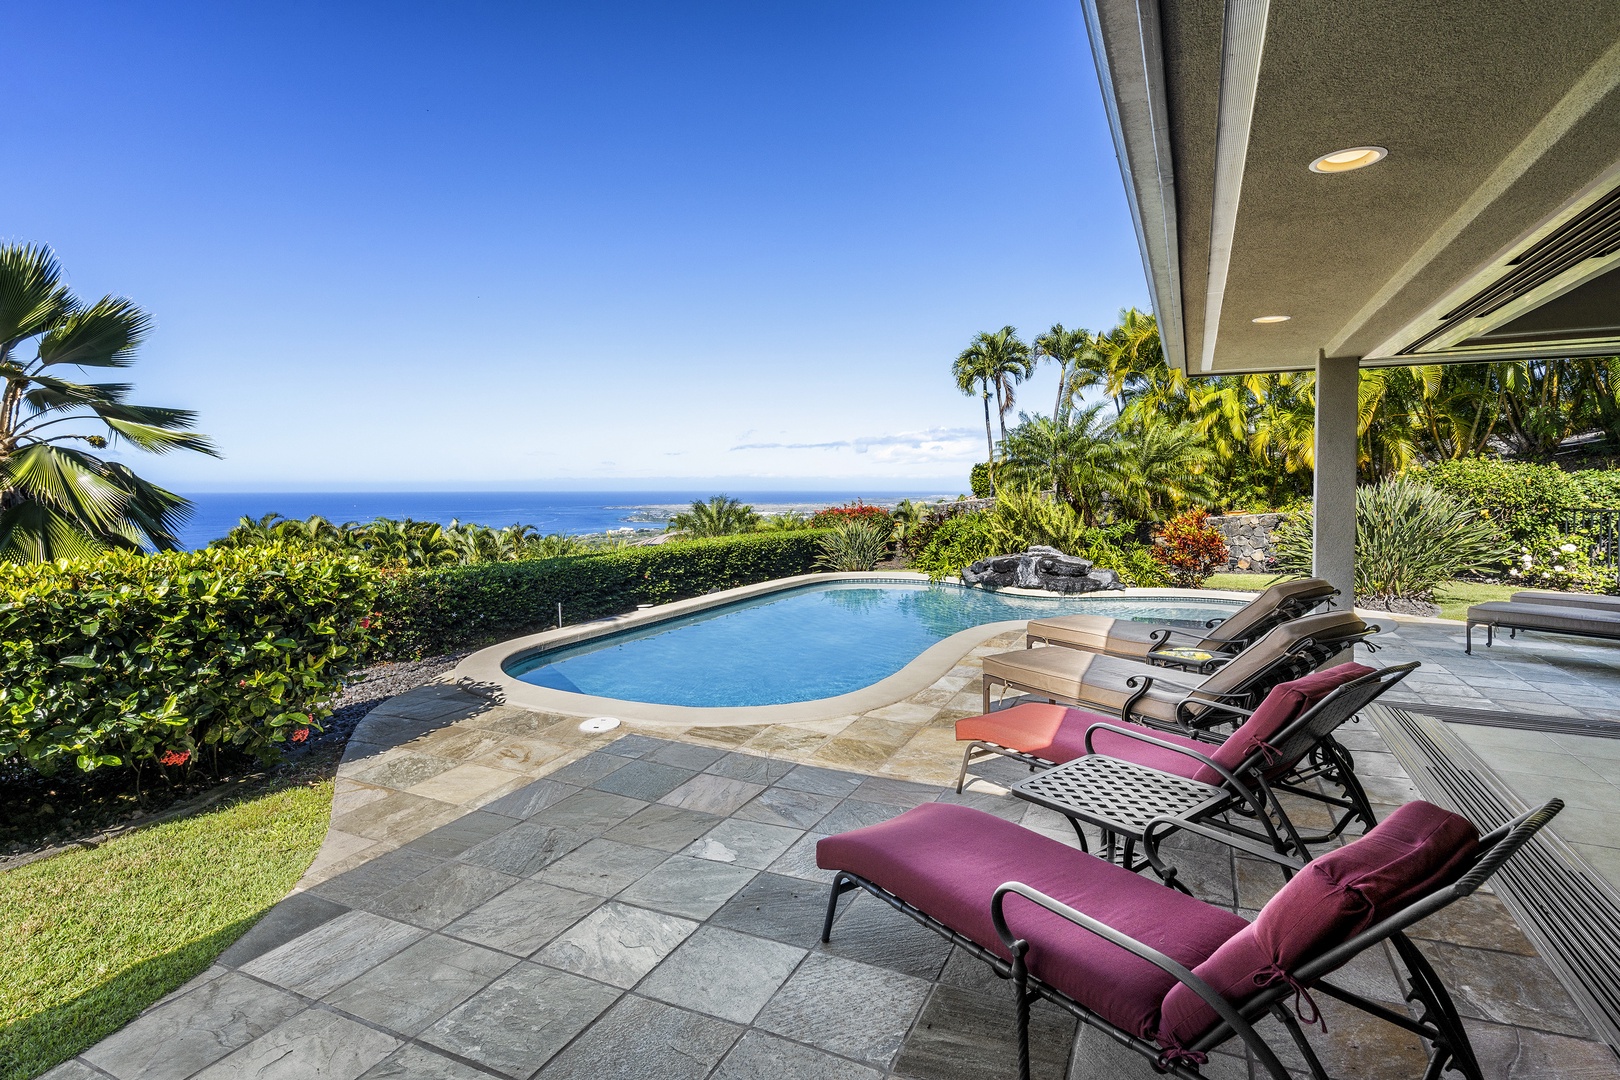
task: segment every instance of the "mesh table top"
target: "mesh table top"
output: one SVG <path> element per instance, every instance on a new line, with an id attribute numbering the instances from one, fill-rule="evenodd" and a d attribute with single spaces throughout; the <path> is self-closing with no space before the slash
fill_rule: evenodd
<path id="1" fill-rule="evenodd" d="M 1212 811 L 1229 800 L 1225 790 L 1104 755 L 1088 755 L 1036 774 L 1012 786 L 1012 794 L 1114 833 L 1140 837 L 1148 822 L 1159 816 L 1188 817 Z"/>

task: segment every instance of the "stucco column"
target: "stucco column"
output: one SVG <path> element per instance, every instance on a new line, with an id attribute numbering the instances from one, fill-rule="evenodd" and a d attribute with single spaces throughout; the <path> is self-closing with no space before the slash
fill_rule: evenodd
<path id="1" fill-rule="evenodd" d="M 1313 574 L 1328 581 L 1341 591 L 1336 603 L 1348 609 L 1354 596 L 1355 503 L 1357 450 L 1357 401 L 1359 370 L 1359 358 L 1330 358 L 1320 357 L 1316 370 L 1316 393 Z"/>

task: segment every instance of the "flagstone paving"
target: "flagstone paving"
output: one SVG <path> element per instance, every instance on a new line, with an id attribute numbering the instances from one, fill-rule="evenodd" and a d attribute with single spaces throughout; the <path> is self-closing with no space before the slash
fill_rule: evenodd
<path id="1" fill-rule="evenodd" d="M 983 765 L 962 797 L 950 790 L 960 758 L 952 724 L 978 712 L 978 656 L 1023 644 L 1017 634 L 985 644 L 905 709 L 808 724 L 579 733 L 577 717 L 515 710 L 448 684 L 425 687 L 380 706 L 357 730 L 338 778 L 330 837 L 296 893 L 274 908 L 199 978 L 50 1076 L 55 1080 L 215 1077 L 451 1078 L 674 1077 L 916 1078 L 1013 1076 L 1012 991 L 981 963 L 864 893 L 845 898 L 829 945 L 818 942 L 829 877 L 813 865 L 818 837 L 886 819 L 926 800 L 964 801 L 1072 844 L 1066 820 L 1004 794 L 1022 771 L 1002 759 Z M 1413 931 L 1456 997 L 1488 1076 L 1620 1078 L 1620 1067 L 1494 895 L 1477 895 Z M 1417 1077 L 1424 1058 L 1415 1038 L 1323 999 L 1329 1032 L 1310 1035 L 1334 1077 Z M 1045 1002 L 1034 1007 L 1035 1075 L 1073 1079 L 1154 1075 L 1144 1061 Z M 1272 867 L 1208 845 L 1176 850 L 1181 876 L 1201 897 L 1250 916 L 1283 881 Z M 1369 724 L 1345 730 L 1380 815 L 1418 793 Z M 1399 626 L 1379 660 L 1397 662 L 1405 649 L 1462 680 L 1478 673 L 1452 656 L 1445 632 Z M 1404 1008 L 1390 957 L 1375 951 L 1349 966 L 1345 977 L 1362 993 Z M 1205 1072 L 1220 1078 L 1251 1076 L 1243 1057 L 1217 1054 Z M 1585 680 L 1612 696 L 1620 677 L 1578 655 Z M 1531 683 L 1547 677 L 1499 648 L 1489 659 Z M 1534 663 L 1564 671 L 1536 649 Z"/>

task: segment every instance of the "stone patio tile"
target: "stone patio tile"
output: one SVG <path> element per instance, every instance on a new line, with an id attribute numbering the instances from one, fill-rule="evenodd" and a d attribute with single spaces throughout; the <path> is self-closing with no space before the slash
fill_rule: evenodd
<path id="1" fill-rule="evenodd" d="M 482 748 L 479 752 L 468 756 L 468 761 L 530 776 L 538 775 L 546 771 L 550 765 L 570 752 L 570 747 L 560 740 L 509 735 L 503 735 L 500 742 Z"/>
<path id="2" fill-rule="evenodd" d="M 818 884 L 831 886 L 832 871 L 822 870 L 816 863 L 815 851 L 817 842 L 826 836 L 822 832 L 805 833 L 768 867 L 771 873 L 804 879 Z"/>
<path id="3" fill-rule="evenodd" d="M 459 861 L 485 867 L 518 877 L 531 876 L 584 843 L 588 838 L 587 834 L 533 820 L 529 820 L 500 833 L 468 849 L 459 856 Z"/>
<path id="4" fill-rule="evenodd" d="M 1478 948 L 1534 956 L 1536 952 L 1499 898 L 1482 892 L 1461 899 L 1410 927 L 1406 932 L 1409 938 L 1426 941 L 1441 941 Z"/>
<path id="5" fill-rule="evenodd" d="M 481 809 L 468 813 L 404 845 L 402 850 L 427 854 L 443 859 L 454 858 L 474 846 L 516 825 L 518 819 Z"/>
<path id="6" fill-rule="evenodd" d="M 833 925 L 831 940 L 819 946 L 821 952 L 892 970 L 931 981 L 939 977 L 952 951 L 950 942 L 889 905 L 858 890 Z"/>
<path id="7" fill-rule="evenodd" d="M 518 956 L 528 957 L 603 902 L 603 897 L 574 891 L 537 881 L 528 881 L 516 885 L 457 919 L 444 929 L 444 933 Z"/>
<path id="8" fill-rule="evenodd" d="M 368 784 L 400 790 L 404 790 L 453 768 L 457 762 L 451 759 L 405 750 L 391 750 L 373 759 L 364 767 L 347 774 L 350 778 Z"/>
<path id="9" fill-rule="evenodd" d="M 1620 1066 L 1613 1051 L 1603 1043 L 1532 1030 L 1471 1021 L 1467 1026 L 1471 1042 L 1485 1076 L 1513 1080 L 1614 1080 L 1620 1076 Z"/>
<path id="10" fill-rule="evenodd" d="M 638 982 L 696 929 L 697 924 L 689 920 L 616 902 L 609 902 L 590 914 L 536 955 L 539 962 L 627 990 Z"/>
<path id="11" fill-rule="evenodd" d="M 592 784 L 593 789 L 611 792 L 649 802 L 656 801 L 696 775 L 694 770 L 684 769 L 645 759 L 630 762 Z"/>
<path id="12" fill-rule="evenodd" d="M 816 759 L 838 767 L 868 771 L 875 770 L 885 764 L 890 755 L 908 740 L 913 731 L 905 726 L 886 721 L 872 721 L 873 724 L 891 724 L 897 730 L 886 733 L 855 732 L 856 728 L 865 725 L 865 720 L 851 727 L 845 734 L 829 740 L 816 750 Z"/>
<path id="13" fill-rule="evenodd" d="M 844 800 L 816 825 L 816 831 L 830 835 L 861 828 L 889 820 L 903 812 L 903 808 L 892 804 L 868 802 L 854 798 Z"/>
<path id="14" fill-rule="evenodd" d="M 1035 805 L 1009 795 L 999 784 L 992 785 L 983 780 L 976 784 L 969 784 L 960 795 L 954 789 L 954 776 L 951 785 L 939 793 L 935 801 L 969 806 L 1013 822 L 1022 822 L 1027 815 L 1036 809 Z M 1029 775 L 1027 768 L 1007 760 L 1010 767 L 1003 779 L 1013 780 L 1025 778 Z M 973 777 L 977 766 L 969 769 L 969 778 Z M 1058 823 L 1066 825 L 1068 819 L 1064 818 Z"/>
<path id="15" fill-rule="evenodd" d="M 1005 986 L 1000 994 L 983 994 L 951 986 L 935 986 L 895 1064 L 896 1076 L 925 1077 L 929 1080 L 967 1080 L 1015 1074 L 1018 1057 L 1014 998 Z M 1031 1009 L 1030 1027 L 1031 1075 L 1038 1080 L 1064 1080 L 1077 1022 L 1073 1017 L 1042 1001 Z"/>
<path id="16" fill-rule="evenodd" d="M 782 725 L 766 727 L 743 745 L 743 749 L 757 753 L 807 757 L 829 738 L 826 733 L 800 725 Z"/>
<path id="17" fill-rule="evenodd" d="M 512 956 L 433 934 L 417 942 L 326 997 L 326 1001 L 348 1013 L 404 1035 L 414 1035 L 494 980 L 518 961 Z"/>
<path id="18" fill-rule="evenodd" d="M 567 972 L 530 963 L 521 963 L 422 1033 L 421 1041 L 515 1078 L 528 1078 L 619 998 L 620 991 Z"/>
<path id="19" fill-rule="evenodd" d="M 717 749 L 680 742 L 668 741 L 647 756 L 647 760 L 690 770 L 703 771 L 725 756 L 725 752 Z"/>
<path id="20" fill-rule="evenodd" d="M 722 816 L 729 815 L 764 790 L 764 785 L 710 774 L 698 774 L 659 799 L 660 803 Z"/>
<path id="21" fill-rule="evenodd" d="M 397 920 L 432 929 L 440 928 L 518 882 L 519 878 L 477 865 L 457 862 L 449 863 L 367 902 L 368 909 Z"/>
<path id="22" fill-rule="evenodd" d="M 924 704 L 911 700 L 899 702 L 873 710 L 864 715 L 879 719 L 914 725 L 925 723 L 938 712 L 944 701 L 933 704 Z"/>
<path id="23" fill-rule="evenodd" d="M 758 1027 L 796 1041 L 886 1068 L 894 1059 L 928 995 L 928 983 L 891 971 L 827 955 L 810 955 L 767 1005 L 756 1021 Z"/>
<path id="24" fill-rule="evenodd" d="M 1566 806 L 1552 824 L 1558 835 L 1568 842 L 1601 847 L 1620 848 L 1620 831 L 1616 830 L 1615 810 L 1603 811 L 1579 806 Z M 1613 807 L 1620 808 L 1620 788 L 1614 791 Z"/>
<path id="25" fill-rule="evenodd" d="M 936 786 L 879 776 L 868 776 L 860 783 L 852 794 L 853 799 L 875 804 L 887 804 L 907 809 L 933 801 L 940 793 Z"/>
<path id="26" fill-rule="evenodd" d="M 255 1080 L 354 1080 L 401 1045 L 399 1040 L 331 1012 L 311 1009 L 299 1014 L 199 1073 L 198 1080 L 235 1080 L 252 1076 Z"/>
<path id="27" fill-rule="evenodd" d="M 654 804 L 638 812 L 607 832 L 606 838 L 672 852 L 682 850 L 719 822 L 715 816 L 685 809 Z"/>
<path id="28" fill-rule="evenodd" d="M 881 1074 L 872 1068 L 752 1029 L 747 1032 L 713 1074 L 711 1080 L 758 1080 L 769 1077 L 797 1080 L 881 1080 Z"/>
<path id="29" fill-rule="evenodd" d="M 569 889 L 605 897 L 615 895 L 668 858 L 665 851 L 599 838 L 590 841 L 547 867 L 536 876 L 535 880 Z"/>
<path id="30" fill-rule="evenodd" d="M 490 1074 L 414 1044 L 407 1044 L 363 1074 L 362 1080 L 488 1080 Z"/>
<path id="31" fill-rule="evenodd" d="M 1426 942 L 1423 952 L 1452 994 L 1461 1016 L 1586 1038 L 1591 1030 L 1566 992 L 1540 958 L 1456 946 L 1439 942 Z"/>
<path id="32" fill-rule="evenodd" d="M 89 1062 L 121 1080 L 181 1080 L 271 1030 L 303 1009 L 303 1003 L 293 996 L 233 972 L 227 972 L 184 995 L 148 1011 L 117 1032 L 90 1048 L 83 1056 Z"/>
<path id="33" fill-rule="evenodd" d="M 765 869 L 803 835 L 802 831 L 784 826 L 726 818 L 683 852 L 693 857 L 758 869 Z"/>
<path id="34" fill-rule="evenodd" d="M 838 797 L 788 789 L 779 786 L 769 788 L 736 812 L 732 817 L 803 829 L 814 825 L 837 805 Z"/>
<path id="35" fill-rule="evenodd" d="M 602 751 L 614 755 L 631 758 L 641 758 L 661 748 L 668 740 L 660 739 L 633 733 L 625 735 L 602 747 Z"/>
<path id="36" fill-rule="evenodd" d="M 675 855 L 621 892 L 618 898 L 625 902 L 697 920 L 705 919 L 717 910 L 755 875 L 756 870 L 726 863 Z"/>
<path id="37" fill-rule="evenodd" d="M 607 1076 L 629 1080 L 702 1080 L 731 1047 L 743 1030 L 735 1025 L 628 994 L 582 1036 L 539 1074 L 542 1080 L 598 1080 Z"/>
<path id="38" fill-rule="evenodd" d="M 1553 777 L 1586 783 L 1608 783 L 1602 773 L 1570 754 L 1559 752 L 1539 752 L 1522 749 L 1496 749 L 1482 748 L 1475 751 L 1498 773 L 1529 773 L 1545 777 Z"/>
<path id="39" fill-rule="evenodd" d="M 278 903 L 218 957 L 215 963 L 232 967 L 239 967 L 295 938 L 348 912 L 350 908 L 309 892 L 295 894 Z"/>
<path id="40" fill-rule="evenodd" d="M 408 847 L 379 855 L 358 866 L 312 888 L 311 892 L 328 900 L 348 906 L 361 905 L 374 898 L 443 865 L 446 860 Z"/>
<path id="41" fill-rule="evenodd" d="M 572 831 L 589 835 L 600 835 L 647 806 L 646 802 L 611 793 L 592 790 L 583 790 L 535 814 L 528 820 L 566 828 Z"/>
<path id="42" fill-rule="evenodd" d="M 701 927 L 643 981 L 637 991 L 654 999 L 741 1024 L 749 1024 L 806 955 L 805 950 L 716 927 Z"/>
<path id="43" fill-rule="evenodd" d="M 819 941 L 830 889 L 822 884 L 763 871 L 724 905 L 710 920 L 710 924 L 749 933 L 806 949 L 814 948 Z"/>
<path id="44" fill-rule="evenodd" d="M 776 783 L 778 788 L 833 796 L 840 799 L 851 794 L 864 778 L 860 775 L 808 765 L 799 765 Z"/>
<path id="45" fill-rule="evenodd" d="M 70 1059 L 42 1074 L 39 1080 L 105 1080 L 106 1074 L 96 1070 L 76 1059 Z"/>
<path id="46" fill-rule="evenodd" d="M 385 796 L 346 812 L 334 814 L 331 823 L 334 829 L 378 840 L 391 839 L 397 844 L 413 838 L 459 815 L 457 809 L 441 801 L 406 792 L 389 792 Z"/>
<path id="47" fill-rule="evenodd" d="M 1147 1080 L 1157 1075 L 1143 1056 L 1120 1044 L 1101 1031 L 1081 1025 L 1075 1036 L 1069 1071 L 1069 1080 Z M 1210 1055 L 1210 1062 L 1200 1067 L 1200 1074 L 1210 1080 L 1250 1080 L 1250 1071 L 1245 1058 L 1216 1053 Z M 1256 1072 L 1256 1078 L 1264 1078 L 1270 1074 Z M 1306 1080 L 1305 1073 L 1297 1073 L 1298 1080 Z M 1359 1078 L 1342 1078 L 1342 1080 L 1359 1080 Z"/>
<path id="48" fill-rule="evenodd" d="M 482 804 L 525 783 L 525 776 L 484 765 L 465 763 L 412 787 L 411 794 L 456 805 Z"/>
<path id="49" fill-rule="evenodd" d="M 682 738 L 701 744 L 729 750 L 741 745 L 756 736 L 760 730 L 758 725 L 739 724 L 741 725 L 709 726 L 690 729 L 682 735 Z"/>
<path id="50" fill-rule="evenodd" d="M 1592 869 L 1603 876 L 1611 883 L 1620 882 L 1620 849 L 1609 847 L 1572 843 L 1571 846 L 1579 857 Z"/>
<path id="51" fill-rule="evenodd" d="M 588 786 L 625 764 L 629 758 L 602 751 L 595 751 L 548 774 L 547 779 L 582 787 Z"/>
<path id="52" fill-rule="evenodd" d="M 313 998 L 321 997 L 380 963 L 426 935 L 424 931 L 368 912 L 354 911 L 322 925 L 242 966 L 245 973 Z"/>
<path id="53" fill-rule="evenodd" d="M 710 774 L 766 785 L 775 783 L 797 767 L 794 763 L 775 758 L 746 753 L 727 753 L 703 770 Z M 757 729 L 749 728 L 753 734 Z"/>

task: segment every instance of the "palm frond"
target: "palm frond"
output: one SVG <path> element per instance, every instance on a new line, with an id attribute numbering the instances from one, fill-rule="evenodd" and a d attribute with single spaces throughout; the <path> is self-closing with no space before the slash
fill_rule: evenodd
<path id="1" fill-rule="evenodd" d="M 80 522 L 94 535 L 109 532 L 116 526 L 130 501 L 130 494 L 104 476 L 106 465 L 92 457 L 64 447 L 45 443 L 35 443 L 19 451 L 4 463 L 0 476 L 0 489 L 11 489 L 31 501 L 47 505 L 67 518 Z"/>
<path id="2" fill-rule="evenodd" d="M 151 453 L 164 453 L 178 449 L 190 450 L 217 457 L 221 456 L 208 436 L 188 431 L 175 431 L 163 426 L 115 418 L 99 408 L 98 413 L 106 424 L 121 437 L 141 449 Z"/>
<path id="3" fill-rule="evenodd" d="M 88 307 L 69 314 L 40 341 L 39 359 L 44 366 L 64 364 L 92 367 L 124 367 L 133 362 L 134 352 L 152 325 L 151 317 L 127 298 L 107 296 Z"/>
<path id="4" fill-rule="evenodd" d="M 44 333 L 74 309 L 76 305 L 71 293 L 61 282 L 61 270 L 52 250 L 41 245 L 0 245 L 0 355 L 7 353 L 17 342 Z"/>

